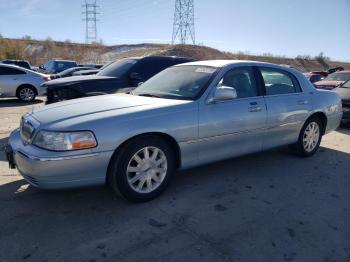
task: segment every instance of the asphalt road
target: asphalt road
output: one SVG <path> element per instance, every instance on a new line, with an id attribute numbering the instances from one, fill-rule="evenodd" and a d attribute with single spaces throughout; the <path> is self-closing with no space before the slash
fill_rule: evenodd
<path id="1" fill-rule="evenodd" d="M 322 261 L 329 262 L 350 260 L 350 128 L 342 128 L 324 137 L 320 150 L 314 157 L 306 159 L 296 157 L 283 148 L 234 159 L 181 172 L 173 180 L 171 185 L 162 196 L 151 202 L 140 204 L 131 204 L 116 197 L 109 188 L 103 187 L 65 191 L 42 191 L 29 186 L 16 171 L 8 169 L 3 152 L 0 152 L 0 261 L 180 261 Z M 21 114 L 41 105 L 40 101 L 28 106 L 13 100 L 1 100 L 0 105 L 0 147 L 5 144 L 10 131 L 18 126 Z"/>

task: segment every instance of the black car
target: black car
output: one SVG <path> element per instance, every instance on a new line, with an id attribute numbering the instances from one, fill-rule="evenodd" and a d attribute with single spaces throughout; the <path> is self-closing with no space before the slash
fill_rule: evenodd
<path id="1" fill-rule="evenodd" d="M 331 74 L 338 71 L 344 71 L 344 68 L 340 66 L 339 67 L 335 67 L 335 68 L 328 69 L 328 74 Z"/>
<path id="2" fill-rule="evenodd" d="M 61 72 L 65 70 L 73 67 L 77 67 L 78 65 L 75 61 L 69 60 L 53 59 L 48 61 L 44 64 L 39 66 L 39 68 L 42 73 L 51 74 L 56 74 Z"/>
<path id="3" fill-rule="evenodd" d="M 1 63 L 6 64 L 10 64 L 18 66 L 24 68 L 31 70 L 31 66 L 29 62 L 25 60 L 4 60 L 2 61 L 1 62 Z"/>
<path id="4" fill-rule="evenodd" d="M 147 80 L 161 71 L 171 66 L 178 64 L 194 61 L 195 59 L 179 57 L 172 57 L 150 56 L 149 57 L 135 58 L 127 58 L 116 61 L 107 66 L 95 75 L 79 76 L 74 76 L 67 78 L 62 78 L 49 81 L 44 83 L 43 86 L 47 88 L 47 102 L 48 104 L 65 100 L 89 96 L 108 94 L 119 92 L 123 89 L 128 90 L 127 88 L 136 87 L 141 83 Z"/>
<path id="5" fill-rule="evenodd" d="M 77 76 L 90 75 L 94 75 L 100 72 L 100 70 L 98 69 L 92 69 L 88 70 L 80 70 L 73 73 L 73 76 Z"/>
<path id="6" fill-rule="evenodd" d="M 50 78 L 53 79 L 68 77 L 73 76 L 74 73 L 80 71 L 91 70 L 95 70 L 94 68 L 90 67 L 82 67 L 78 66 L 80 67 L 75 67 L 69 68 L 59 73 L 51 75 Z"/>

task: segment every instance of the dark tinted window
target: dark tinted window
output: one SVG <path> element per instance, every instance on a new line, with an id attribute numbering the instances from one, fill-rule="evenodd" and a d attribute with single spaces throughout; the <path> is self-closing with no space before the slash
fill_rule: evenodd
<path id="1" fill-rule="evenodd" d="M 98 75 L 102 76 L 121 77 L 128 73 L 131 68 L 136 64 L 138 60 L 134 59 L 123 59 L 114 62 L 108 65 L 97 74 Z"/>
<path id="2" fill-rule="evenodd" d="M 238 68 L 228 71 L 220 81 L 218 85 L 219 86 L 226 86 L 231 87 L 236 89 L 237 95 L 238 98 L 253 97 L 258 95 L 257 86 L 254 76 L 254 73 L 251 67 L 241 67 L 243 68 Z"/>
<path id="3" fill-rule="evenodd" d="M 301 92 L 301 89 L 299 84 L 297 80 L 289 73 L 283 70 L 274 69 L 270 68 L 261 68 L 260 70 L 264 81 L 265 83 L 266 95 L 272 95 L 285 94 Z"/>
<path id="4" fill-rule="evenodd" d="M 310 77 L 310 81 L 313 82 L 321 81 L 324 77 L 320 75 L 313 75 Z"/>
<path id="5" fill-rule="evenodd" d="M 17 63 L 17 65 L 24 68 L 31 69 L 29 63 L 24 61 L 21 61 Z"/>
<path id="6" fill-rule="evenodd" d="M 23 71 L 18 69 L 6 67 L 1 67 L 0 65 L 0 75 L 14 75 L 27 74 Z"/>
<path id="7" fill-rule="evenodd" d="M 69 68 L 77 66 L 76 65 L 76 63 L 72 62 L 63 61 L 59 61 L 57 62 L 56 63 L 56 67 L 57 71 L 62 71 Z"/>
<path id="8" fill-rule="evenodd" d="M 147 80 L 158 73 L 171 66 L 175 64 L 171 61 L 166 59 L 148 59 L 150 60 L 144 59 L 146 60 L 142 60 L 136 65 L 135 66 L 132 71 L 136 73 L 138 73 L 141 78 L 142 82 Z"/>

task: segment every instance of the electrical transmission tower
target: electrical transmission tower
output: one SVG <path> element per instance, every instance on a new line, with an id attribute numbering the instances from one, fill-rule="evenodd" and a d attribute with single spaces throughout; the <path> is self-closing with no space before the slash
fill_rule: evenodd
<path id="1" fill-rule="evenodd" d="M 100 6 L 96 4 L 97 0 L 84 0 L 84 4 L 82 6 L 84 11 L 81 13 L 85 16 L 84 17 L 83 21 L 85 21 L 86 32 L 85 33 L 85 40 L 87 44 L 94 42 L 97 42 L 98 38 L 97 31 L 97 21 L 100 21 L 97 19 L 97 15 L 101 13 L 97 12 L 97 8 Z"/>
<path id="2" fill-rule="evenodd" d="M 189 37 L 194 45 L 195 43 L 195 35 L 194 12 L 194 0 L 175 0 L 175 9 L 173 26 L 172 43 L 173 45 L 179 39 L 181 44 L 186 44 L 186 41 Z"/>

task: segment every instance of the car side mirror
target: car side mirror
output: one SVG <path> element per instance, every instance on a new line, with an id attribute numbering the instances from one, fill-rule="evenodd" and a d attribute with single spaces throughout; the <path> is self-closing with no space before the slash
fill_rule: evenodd
<path id="1" fill-rule="evenodd" d="M 39 69 L 40 69 L 44 70 L 45 69 L 43 64 L 41 64 L 40 66 L 39 64 Z"/>
<path id="2" fill-rule="evenodd" d="M 237 92 L 235 88 L 226 86 L 221 86 L 217 87 L 212 97 L 208 99 L 207 103 L 209 104 L 213 104 L 217 102 L 223 101 L 236 99 L 237 97 Z"/>

